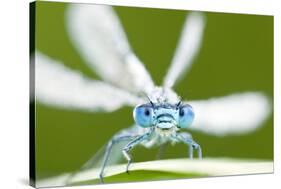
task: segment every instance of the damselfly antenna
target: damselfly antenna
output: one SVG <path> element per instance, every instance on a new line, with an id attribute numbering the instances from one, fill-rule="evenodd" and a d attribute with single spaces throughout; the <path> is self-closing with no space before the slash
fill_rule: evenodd
<path id="1" fill-rule="evenodd" d="M 154 106 L 154 104 L 147 94 L 145 94 L 146 97 L 149 101 L 152 106 L 153 108 Z"/>
<path id="2" fill-rule="evenodd" d="M 177 109 L 182 103 L 181 99 L 176 105 Z"/>

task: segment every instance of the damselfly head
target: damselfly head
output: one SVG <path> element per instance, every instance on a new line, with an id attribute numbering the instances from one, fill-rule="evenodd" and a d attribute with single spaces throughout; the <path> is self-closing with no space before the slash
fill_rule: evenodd
<path id="1" fill-rule="evenodd" d="M 139 106 L 135 107 L 133 114 L 136 124 L 142 127 L 146 128 L 150 127 L 154 127 L 163 131 L 166 130 L 166 131 L 177 128 L 185 128 L 189 126 L 192 122 L 194 118 L 194 114 L 193 110 L 191 106 L 187 104 L 185 104 L 180 101 L 176 103 L 160 102 L 162 103 L 156 102 L 157 103 L 150 101 L 149 103 L 139 105 Z"/>

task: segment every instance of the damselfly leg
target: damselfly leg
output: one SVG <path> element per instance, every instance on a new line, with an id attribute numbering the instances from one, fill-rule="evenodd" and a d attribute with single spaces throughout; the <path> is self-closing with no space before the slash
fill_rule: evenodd
<path id="1" fill-rule="evenodd" d="M 106 150 L 103 161 L 100 173 L 99 175 L 101 183 L 103 183 L 103 178 L 104 170 L 108 161 L 113 145 L 114 145 L 120 142 L 134 139 L 137 136 L 134 134 L 128 134 L 120 133 L 122 134 L 117 134 L 117 135 L 113 137 L 113 139 L 109 141 L 107 145 Z"/>
<path id="2" fill-rule="evenodd" d="M 190 134 L 186 132 L 181 132 L 183 133 L 178 133 L 175 138 L 180 141 L 189 146 L 189 158 L 192 159 L 193 159 L 193 149 L 197 150 L 198 158 L 201 159 L 202 159 L 202 151 L 200 145 L 193 140 Z"/>
<path id="3" fill-rule="evenodd" d="M 123 149 L 122 151 L 124 156 L 127 160 L 128 161 L 126 169 L 126 172 L 129 173 L 129 167 L 132 162 L 132 159 L 129 153 L 129 152 L 131 149 L 145 140 L 148 139 L 151 133 L 152 132 L 147 132 L 149 133 L 146 133 L 138 137 L 132 141 L 127 144 Z"/>

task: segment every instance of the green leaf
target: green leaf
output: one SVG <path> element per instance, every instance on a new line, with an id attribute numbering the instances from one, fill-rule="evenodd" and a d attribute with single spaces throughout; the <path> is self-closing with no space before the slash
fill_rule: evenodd
<path id="1" fill-rule="evenodd" d="M 273 161 L 266 161 L 243 159 L 217 158 L 205 158 L 201 160 L 196 159 L 192 160 L 184 158 L 186 159 L 173 159 L 131 163 L 129 175 L 125 172 L 126 164 L 116 165 L 107 167 L 104 176 L 105 183 L 125 182 L 142 181 L 162 180 L 173 179 L 193 178 L 198 177 L 214 176 L 237 175 L 247 174 L 268 173 L 273 173 Z M 37 187 L 52 186 L 75 185 L 90 184 L 95 184 L 100 183 L 99 178 L 99 173 L 100 169 L 93 169 L 85 170 L 76 174 L 69 180 L 71 173 L 64 174 L 59 176 L 38 181 L 37 183 Z"/>

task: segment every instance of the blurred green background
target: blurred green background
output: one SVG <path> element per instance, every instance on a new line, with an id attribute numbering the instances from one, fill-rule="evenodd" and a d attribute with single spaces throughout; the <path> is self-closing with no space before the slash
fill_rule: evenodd
<path id="1" fill-rule="evenodd" d="M 220 96 L 243 91 L 262 91 L 273 100 L 273 16 L 268 16 L 214 13 L 206 12 L 207 23 L 202 48 L 190 72 L 175 87 L 176 92 L 184 99 L 203 99 L 215 96 Z M 82 166 L 94 153 L 110 139 L 112 135 L 121 129 L 133 125 L 132 107 L 125 107 L 115 112 L 109 113 L 89 113 L 46 106 L 36 102 L 36 175 L 38 179 L 76 170 Z M 123 25 L 132 48 L 137 55 L 143 62 L 157 84 L 160 85 L 171 61 L 187 11 L 140 8 L 114 7 Z M 67 34 L 65 23 L 65 13 L 68 4 L 62 3 L 36 2 L 36 48 L 50 57 L 60 60 L 69 67 L 80 71 L 90 78 L 97 79 L 97 75 L 91 71 L 83 61 L 82 57 L 76 52 Z M 203 148 L 204 157 L 228 157 L 262 159 L 273 160 L 273 114 L 261 128 L 249 134 L 220 137 L 211 136 L 196 132 L 192 132 L 194 138 Z M 151 149 L 139 148 L 133 152 L 134 161 L 154 160 L 158 149 Z M 186 157 L 187 153 L 184 145 L 179 144 L 168 148 L 164 158 Z"/>

